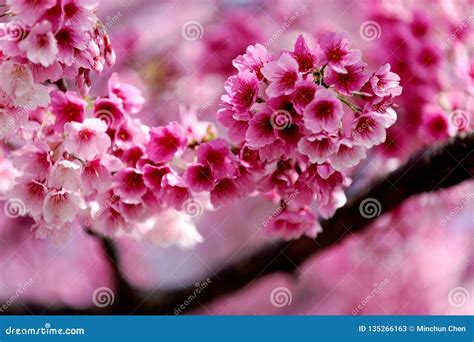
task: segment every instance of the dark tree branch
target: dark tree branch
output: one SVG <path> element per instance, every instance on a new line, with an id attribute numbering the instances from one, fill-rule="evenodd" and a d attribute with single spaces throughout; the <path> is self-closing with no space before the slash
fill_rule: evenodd
<path id="1" fill-rule="evenodd" d="M 59 91 L 60 89 L 62 92 L 66 92 L 67 90 L 67 86 L 66 82 L 64 78 L 62 78 L 57 81 L 53 83 L 58 87 Z"/>
<path id="2" fill-rule="evenodd" d="M 359 232 L 365 229 L 373 219 L 362 216 L 359 209 L 362 201 L 368 198 L 375 199 L 380 203 L 381 213 L 389 212 L 409 197 L 420 193 L 435 191 L 455 185 L 473 177 L 474 171 L 474 133 L 462 137 L 458 137 L 443 145 L 436 145 L 412 157 L 406 164 L 379 181 L 344 207 L 338 210 L 332 218 L 322 222 L 323 232 L 319 234 L 315 241 L 307 237 L 287 242 L 281 242 L 277 245 L 266 246 L 254 254 L 227 267 L 210 277 L 211 281 L 204 291 L 200 293 L 198 298 L 190 302 L 186 309 L 196 308 L 202 303 L 207 303 L 241 289 L 254 280 L 276 272 L 282 272 L 291 273 L 306 260 L 317 252 L 327 248 L 343 240 L 349 234 Z M 159 300 L 154 306 L 136 311 L 140 313 L 159 314 L 171 314 L 193 294 L 195 287 L 191 287 L 180 290 L 161 294 Z"/>
<path id="3" fill-rule="evenodd" d="M 116 310 L 122 312 L 139 304 L 139 299 L 137 296 L 137 292 L 128 282 L 123 276 L 120 270 L 120 262 L 117 248 L 114 242 L 109 238 L 100 236 L 90 231 L 86 231 L 96 238 L 101 244 L 103 252 L 110 266 L 111 271 L 114 284 L 114 300 L 110 308 L 105 309 L 107 310 L 114 311 Z"/>
<path id="4" fill-rule="evenodd" d="M 364 199 L 375 199 L 380 205 L 380 214 L 389 212 L 411 196 L 450 187 L 472 178 L 474 171 L 474 132 L 461 137 L 457 137 L 446 143 L 433 146 L 411 158 L 407 163 L 374 184 L 364 193 L 359 195 L 344 207 L 338 210 L 332 218 L 322 222 L 323 230 L 315 240 L 307 238 L 265 246 L 257 252 L 234 263 L 216 273 L 207 282 L 207 276 L 201 283 L 208 284 L 194 300 L 188 301 L 189 297 L 194 294 L 196 287 L 192 286 L 183 289 L 160 293 L 157 297 L 139 304 L 136 294 L 121 277 L 117 267 L 116 271 L 124 284 L 119 285 L 117 302 L 106 310 L 78 310 L 70 308 L 58 310 L 47 310 L 47 314 L 132 314 L 172 314 L 186 301 L 190 302 L 181 312 L 199 307 L 200 304 L 208 303 L 243 288 L 255 280 L 276 272 L 294 273 L 301 264 L 316 253 L 343 241 L 348 235 L 363 231 L 374 218 L 361 215 L 359 207 Z M 29 313 L 44 313 L 44 308 L 28 305 Z M 118 265 L 115 251 L 108 256 Z M 109 250 L 111 246 L 106 246 L 105 251 Z"/>

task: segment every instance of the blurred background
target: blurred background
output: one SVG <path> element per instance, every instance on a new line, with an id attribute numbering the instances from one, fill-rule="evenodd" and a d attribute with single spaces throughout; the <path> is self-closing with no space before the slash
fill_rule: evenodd
<path id="1" fill-rule="evenodd" d="M 354 194 L 372 181 L 395 169 L 415 152 L 436 142 L 449 139 L 449 121 L 458 110 L 467 118 L 466 130 L 471 128 L 474 116 L 472 95 L 474 88 L 474 1 L 449 0 L 429 1 L 341 1 L 267 0 L 201 1 L 101 0 L 98 7 L 98 15 L 111 37 L 117 56 L 117 63 L 94 80 L 91 95 L 106 94 L 107 80 L 112 72 L 118 72 L 122 80 L 136 85 L 144 93 L 147 103 L 140 117 L 147 125 L 159 125 L 194 114 L 198 119 L 215 123 L 221 136 L 226 136 L 226 130 L 218 125 L 216 115 L 225 80 L 233 73 L 232 59 L 245 52 L 247 46 L 260 42 L 273 52 L 292 48 L 296 37 L 302 32 L 313 47 L 319 34 L 328 30 L 350 32 L 354 47 L 362 50 L 371 72 L 388 62 L 401 77 L 404 92 L 398 99 L 399 120 L 390 130 L 386 143 L 377 148 L 352 172 L 353 184 L 347 194 Z M 336 246 L 312 257 L 298 269 L 298 279 L 278 274 L 255 280 L 247 287 L 216 302 L 201 305 L 196 314 L 350 314 L 474 314 L 474 181 L 469 181 L 450 189 L 411 198 L 391 213 L 380 216 L 363 234 L 351 236 Z M 86 308 L 94 305 L 92 299 L 94 291 L 101 287 L 114 288 L 108 262 L 94 239 L 79 231 L 67 245 L 57 245 L 47 240 L 35 240 L 30 231 L 31 221 L 26 218 L 13 219 L 1 216 L 0 221 L 0 302 L 27 310 L 30 302 L 48 307 Z M 205 212 L 194 220 L 205 241 L 187 252 L 176 247 L 160 248 L 149 243 L 123 238 L 118 241 L 121 270 L 130 283 L 147 294 L 146 300 L 150 300 L 161 291 L 189 286 L 266 244 L 275 243 L 262 232 L 262 223 L 276 206 L 260 198 L 247 198 L 221 210 Z M 0 182 L 10 176 L 0 169 Z"/>

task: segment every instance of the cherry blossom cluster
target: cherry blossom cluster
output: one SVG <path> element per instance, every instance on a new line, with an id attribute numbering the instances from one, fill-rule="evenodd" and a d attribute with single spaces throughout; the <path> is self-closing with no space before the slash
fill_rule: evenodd
<path id="1" fill-rule="evenodd" d="M 473 33 L 466 21 L 466 14 L 470 7 L 462 2 L 457 2 L 446 10 L 449 15 L 443 15 L 443 12 L 430 13 L 426 11 L 414 10 L 406 11 L 380 3 L 370 7 L 371 17 L 379 26 L 379 30 L 383 33 L 384 39 L 377 39 L 375 48 L 369 52 L 373 61 L 388 61 L 406 82 L 404 96 L 397 101 L 400 107 L 398 124 L 389 130 L 390 146 L 384 146 L 383 151 L 390 156 L 406 158 L 415 150 L 424 145 L 470 131 L 474 128 L 474 113 L 472 97 L 474 86 Z M 429 1 L 426 5 L 433 5 Z"/>
<path id="2" fill-rule="evenodd" d="M 2 105 L 11 116 L 24 116 L 17 113 L 23 108 L 34 109 L 38 107 L 46 107 L 49 102 L 49 95 L 46 87 L 47 83 L 54 83 L 64 78 L 73 79 L 83 95 L 87 93 L 91 85 L 90 71 L 100 73 L 106 64 L 111 65 L 115 62 L 115 54 L 108 37 L 94 13 L 94 5 L 89 0 L 49 0 L 39 1 L 17 0 L 8 0 L 5 13 L 3 17 L 12 19 L 5 23 L 0 23 L 0 95 Z"/>
<path id="3" fill-rule="evenodd" d="M 400 78 L 390 70 L 390 64 L 385 64 L 370 75 L 366 70 L 367 65 L 361 59 L 361 52 L 350 47 L 351 39 L 346 33 L 338 34 L 326 31 L 319 39 L 319 43 L 314 49 L 310 48 L 302 35 L 297 38 L 293 51 L 284 51 L 277 55 L 271 55 L 263 45 L 250 46 L 244 55 L 238 57 L 232 62 L 239 73 L 228 78 L 225 87 L 226 93 L 222 98 L 223 107 L 218 114 L 219 121 L 228 129 L 230 138 L 238 150 L 252 156 L 252 161 L 246 169 L 254 179 L 258 191 L 281 205 L 277 216 L 272 215 L 268 231 L 287 239 L 296 238 L 303 234 L 314 237 L 321 229 L 317 222 L 317 217 L 328 218 L 345 202 L 343 188 L 351 182 L 344 172 L 365 158 L 367 149 L 384 142 L 387 128 L 395 122 L 396 114 L 392 107 L 393 99 L 401 93 Z M 239 185 L 231 178 L 227 183 L 238 189 Z M 286 200 L 294 193 L 298 193 L 297 198 L 291 201 Z M 206 174 L 216 177 L 212 170 L 206 170 Z"/>
<path id="4" fill-rule="evenodd" d="M 232 143 L 217 136 L 214 126 L 188 113 L 167 125 L 150 128 L 134 116 L 141 111 L 144 100 L 138 88 L 121 82 L 114 73 L 109 81 L 107 95 L 89 99 L 70 91 L 49 88 L 50 102 L 42 108 L 28 109 L 27 119 L 15 132 L 14 144 L 19 147 L 9 155 L 15 170 L 15 181 L 7 196 L 12 203 L 20 202 L 23 206 L 21 214 L 27 214 L 34 219 L 33 229 L 37 237 L 63 241 L 76 229 L 86 228 L 97 233 L 112 237 L 128 236 L 139 239 L 146 238 L 160 245 L 176 244 L 188 248 L 203 239 L 191 221 L 208 206 L 219 208 L 243 197 L 261 194 L 280 204 L 278 211 L 265 220 L 268 232 L 286 239 L 296 238 L 304 234 L 314 237 L 320 230 L 317 217 L 329 218 L 345 201 L 343 188 L 351 182 L 344 172 L 365 157 L 366 150 L 384 141 L 386 128 L 394 123 L 397 116 L 391 107 L 393 98 L 400 94 L 399 78 L 385 64 L 371 75 L 367 73 L 359 51 L 350 48 L 350 38 L 345 34 L 325 33 L 316 49 L 310 49 L 302 35 L 298 38 L 293 51 L 284 51 L 278 56 L 271 55 L 262 45 L 250 46 L 245 54 L 233 60 L 239 74 L 229 78 L 225 85 L 226 94 L 222 98 L 224 108 L 217 113 L 221 123 L 228 128 Z M 22 70 L 32 71 L 33 67 L 27 63 Z M 2 69 L 11 61 L 2 62 Z"/>
<path id="5" fill-rule="evenodd" d="M 161 245 L 176 243 L 186 247 L 200 241 L 201 237 L 192 224 L 190 216 L 178 213 L 175 209 L 182 210 L 191 195 L 170 159 L 188 146 L 188 137 L 193 137 L 190 143 L 200 143 L 202 138 L 192 130 L 175 122 L 163 127 L 150 128 L 132 116 L 142 109 L 144 99 L 137 88 L 120 82 L 114 73 L 110 80 L 107 96 L 96 98 L 89 103 L 73 92 L 56 90 L 51 91 L 51 104 L 47 109 L 30 117 L 30 123 L 38 122 L 28 133 L 30 140 L 25 137 L 23 147 L 13 152 L 11 157 L 18 174 L 13 188 L 8 195 L 9 201 L 19 201 L 23 204 L 22 215 L 27 214 L 35 220 L 33 228 L 37 237 L 50 237 L 55 240 L 64 241 L 77 229 L 85 227 L 103 235 L 114 237 L 126 235 L 138 238 L 147 238 Z M 167 221 L 175 223 L 175 230 L 169 228 Z M 200 126 L 194 124 L 194 131 Z"/>

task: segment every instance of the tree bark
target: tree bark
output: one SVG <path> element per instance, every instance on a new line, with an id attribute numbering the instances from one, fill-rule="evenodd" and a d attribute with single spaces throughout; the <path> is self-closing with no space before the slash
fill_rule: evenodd
<path id="1" fill-rule="evenodd" d="M 294 273 L 301 264 L 315 254 L 344 240 L 348 235 L 365 230 L 378 215 L 389 212 L 411 196 L 450 187 L 472 178 L 474 171 L 474 132 L 453 139 L 446 143 L 435 145 L 417 154 L 401 167 L 369 186 L 365 192 L 357 196 L 345 206 L 337 211 L 333 217 L 322 222 L 323 231 L 314 239 L 304 237 L 297 240 L 265 246 L 253 254 L 235 262 L 214 274 L 204 278 L 198 283 L 207 283 L 206 287 L 192 300 L 187 300 L 195 294 L 195 286 L 161 293 L 141 303 L 135 291 L 121 277 L 116 253 L 109 255 L 117 267 L 115 271 L 119 286 L 116 301 L 112 306 L 98 310 L 97 308 L 80 310 L 70 308 L 60 309 L 54 308 L 46 309 L 37 305 L 28 306 L 28 310 L 22 313 L 74 314 L 173 314 L 186 301 L 190 302 L 184 309 L 180 308 L 180 314 L 223 297 L 243 288 L 255 280 L 276 272 Z M 375 215 L 361 214 L 361 206 L 364 200 L 369 200 L 376 205 Z M 108 251 L 111 247 L 106 245 L 104 250 Z"/>

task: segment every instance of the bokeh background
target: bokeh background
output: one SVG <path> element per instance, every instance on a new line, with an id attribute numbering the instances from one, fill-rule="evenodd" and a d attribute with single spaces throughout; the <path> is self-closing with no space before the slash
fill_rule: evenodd
<path id="1" fill-rule="evenodd" d="M 112 72 L 118 72 L 122 80 L 132 83 L 142 90 L 148 102 L 140 117 L 146 124 L 157 125 L 184 118 L 193 112 L 199 119 L 215 123 L 221 136 L 227 133 L 216 121 L 216 114 L 226 78 L 234 73 L 231 61 L 251 44 L 262 43 L 270 50 L 291 49 L 296 37 L 301 33 L 314 45 L 317 36 L 326 30 L 347 31 L 353 36 L 353 46 L 362 50 L 371 72 L 388 61 L 401 77 L 404 90 L 398 101 L 399 120 L 390 131 L 386 143 L 376 149 L 352 174 L 353 184 L 347 192 L 355 193 L 400 165 L 417 150 L 449 138 L 447 126 L 452 111 L 466 111 L 468 120 L 473 118 L 474 62 L 474 2 L 451 0 L 427 1 L 341 1 L 267 0 L 201 1 L 101 0 L 98 7 L 98 15 L 109 33 L 117 55 L 116 65 L 93 80 L 92 95 L 105 94 L 107 81 Z M 282 274 L 255 279 L 245 288 L 217 302 L 202 304 L 195 314 L 474 314 L 474 182 L 469 181 L 450 189 L 411 198 L 391 213 L 380 216 L 363 234 L 351 236 L 336 246 L 314 256 L 298 268 L 297 278 Z M 30 231 L 31 222 L 26 218 L 13 219 L 0 216 L 0 302 L 27 312 L 31 303 L 47 308 L 66 307 L 81 309 L 93 306 L 93 292 L 100 287 L 114 288 L 108 262 L 96 240 L 79 230 L 66 245 L 57 245 L 47 240 L 35 240 Z M 125 238 L 118 241 L 121 270 L 131 284 L 145 293 L 144 301 L 151 300 L 161 291 L 189 286 L 265 244 L 275 243 L 262 232 L 262 223 L 276 206 L 260 198 L 246 198 L 224 209 L 206 212 L 194 220 L 205 241 L 191 250 L 182 250 L 177 247 L 162 248 Z M 9 177 L 0 168 L 0 189 L 4 178 Z M 22 296 L 11 297 L 23 287 Z M 396 183 L 386 191 L 397 191 Z"/>

